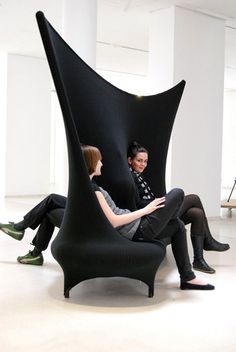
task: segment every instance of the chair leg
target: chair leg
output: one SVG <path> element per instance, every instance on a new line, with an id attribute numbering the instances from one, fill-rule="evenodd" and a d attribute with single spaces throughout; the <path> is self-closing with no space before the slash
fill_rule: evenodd
<path id="1" fill-rule="evenodd" d="M 70 289 L 68 289 L 64 291 L 64 296 L 65 298 L 69 298 L 69 295 Z"/>
<path id="2" fill-rule="evenodd" d="M 149 287 L 148 296 L 148 297 L 152 298 L 154 295 L 154 285 L 153 284 L 148 286 Z"/>

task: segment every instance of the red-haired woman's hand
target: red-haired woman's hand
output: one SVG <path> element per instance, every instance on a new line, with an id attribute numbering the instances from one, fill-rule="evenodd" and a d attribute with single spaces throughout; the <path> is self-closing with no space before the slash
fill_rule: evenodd
<path id="1" fill-rule="evenodd" d="M 162 198 L 156 198 L 152 201 L 146 206 L 145 207 L 144 206 L 145 214 L 149 214 L 156 210 L 160 208 L 162 208 L 166 205 L 164 204 L 165 200 L 165 197 L 160 197 Z"/>

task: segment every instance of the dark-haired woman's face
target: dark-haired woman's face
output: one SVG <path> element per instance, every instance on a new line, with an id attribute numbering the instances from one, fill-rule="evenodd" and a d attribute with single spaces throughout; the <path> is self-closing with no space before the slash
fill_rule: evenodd
<path id="1" fill-rule="evenodd" d="M 132 158 L 130 157 L 128 158 L 128 162 L 132 169 L 137 172 L 140 173 L 142 173 L 145 169 L 147 165 L 148 161 L 148 154 L 145 152 L 138 152 L 136 156 Z"/>

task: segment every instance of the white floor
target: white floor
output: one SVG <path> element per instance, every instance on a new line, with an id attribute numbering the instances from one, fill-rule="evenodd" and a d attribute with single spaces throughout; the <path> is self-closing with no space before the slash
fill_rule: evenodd
<path id="1" fill-rule="evenodd" d="M 51 255 L 49 248 L 44 254 L 45 264 L 41 267 L 23 265 L 16 263 L 16 256 L 27 253 L 34 231 L 28 230 L 23 241 L 17 242 L 0 231 L 0 271 L 1 279 L 0 302 L 0 352 L 24 351 L 63 352 L 68 351 L 95 352 L 132 352 L 166 352 L 206 352 L 236 352 L 236 259 L 235 253 L 236 243 L 236 209 L 231 218 L 223 217 L 209 222 L 216 239 L 230 243 L 231 249 L 224 253 L 206 252 L 205 259 L 218 271 L 213 275 L 199 273 L 198 276 L 217 286 L 215 291 L 179 291 L 178 276 L 170 250 L 156 277 L 155 294 L 153 298 L 147 298 L 147 287 L 138 281 L 119 278 L 89 280 L 78 285 L 72 290 L 70 299 L 63 299 L 63 276 L 60 268 Z M 11 198 L 0 206 L 1 222 L 8 220 L 20 220 L 21 217 L 39 198 Z M 193 251 L 190 246 L 190 257 Z"/>

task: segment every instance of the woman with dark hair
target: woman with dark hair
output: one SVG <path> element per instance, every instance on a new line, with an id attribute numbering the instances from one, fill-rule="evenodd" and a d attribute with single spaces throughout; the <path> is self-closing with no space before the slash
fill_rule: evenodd
<path id="1" fill-rule="evenodd" d="M 194 254 L 193 269 L 208 273 L 215 273 L 215 270 L 208 265 L 203 256 L 203 250 L 214 251 L 225 251 L 230 248 L 228 244 L 221 243 L 215 240 L 211 234 L 205 212 L 203 205 L 198 195 L 192 194 L 185 196 L 178 215 L 185 225 L 187 224 L 191 224 L 190 233 L 191 231 L 191 238 Z M 137 193 L 136 204 L 138 208 L 145 206 L 149 202 L 156 198 L 142 174 L 146 168 L 148 163 L 148 153 L 147 149 L 136 142 L 132 142 L 129 147 L 127 155 L 128 159 L 128 163 L 138 192 Z"/>
<path id="2" fill-rule="evenodd" d="M 174 189 L 168 193 L 165 197 L 159 198 L 155 198 L 144 207 L 132 212 L 127 209 L 121 209 L 117 207 L 108 193 L 93 181 L 93 177 L 101 175 L 102 159 L 100 151 L 96 147 L 83 145 L 82 149 L 92 187 L 97 197 L 99 203 L 106 217 L 113 227 L 117 229 L 118 233 L 132 241 L 150 241 L 156 245 L 165 238 L 171 236 L 171 241 L 172 249 L 180 276 L 181 283 L 179 287 L 183 290 L 213 290 L 215 287 L 197 278 L 192 270 L 188 255 L 186 236 L 186 232 L 183 223 L 176 217 L 183 201 L 184 194 L 181 189 Z M 6 233 L 8 228 L 8 233 L 12 238 L 21 239 L 27 226 L 35 228 L 36 224 L 41 222 L 40 228 L 46 218 L 51 223 L 50 214 L 56 209 L 53 204 L 46 198 L 28 213 L 21 223 L 1 224 L 0 227 Z M 60 206 L 64 204 L 59 202 Z M 61 209 L 63 214 L 63 208 L 59 208 Z M 49 242 L 51 234 L 48 239 Z M 9 232 L 11 226 L 11 232 Z"/>

